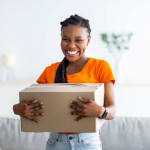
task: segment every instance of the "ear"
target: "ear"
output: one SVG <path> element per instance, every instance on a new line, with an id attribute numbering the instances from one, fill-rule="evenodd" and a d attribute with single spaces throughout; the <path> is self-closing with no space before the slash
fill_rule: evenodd
<path id="1" fill-rule="evenodd" d="M 91 36 L 89 34 L 87 42 L 87 46 L 88 46 L 91 40 Z"/>

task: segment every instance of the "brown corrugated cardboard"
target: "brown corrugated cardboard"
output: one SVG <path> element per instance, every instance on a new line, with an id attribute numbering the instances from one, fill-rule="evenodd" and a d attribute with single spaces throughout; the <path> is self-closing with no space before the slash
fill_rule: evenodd
<path id="1" fill-rule="evenodd" d="M 70 103 L 71 105 L 72 100 L 77 100 L 78 96 L 85 97 L 83 98 L 91 99 L 95 100 L 98 105 L 103 106 L 104 100 L 104 88 L 103 84 L 60 84 L 56 83 L 58 84 L 34 84 L 31 86 L 19 92 L 19 95 L 20 101 L 27 100 L 31 100 L 36 99 L 44 103 L 45 107 L 43 110 L 44 114 L 44 116 L 43 117 L 39 117 L 40 121 L 38 124 L 25 118 L 21 117 L 21 130 L 27 132 L 94 132 L 98 131 L 101 125 L 103 124 L 104 120 L 99 119 L 95 117 L 87 117 L 82 119 L 78 121 L 74 121 L 75 117 L 70 114 L 71 109 L 69 107 Z"/>

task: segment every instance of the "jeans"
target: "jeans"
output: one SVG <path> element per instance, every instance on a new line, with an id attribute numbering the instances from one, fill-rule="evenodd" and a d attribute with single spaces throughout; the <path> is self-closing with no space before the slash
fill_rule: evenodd
<path id="1" fill-rule="evenodd" d="M 51 133 L 49 138 L 47 142 L 46 149 L 47 150 L 102 150 L 101 142 L 99 136 L 99 134 L 97 133 L 88 133 L 72 134 L 67 134 L 69 135 L 58 133 Z"/>

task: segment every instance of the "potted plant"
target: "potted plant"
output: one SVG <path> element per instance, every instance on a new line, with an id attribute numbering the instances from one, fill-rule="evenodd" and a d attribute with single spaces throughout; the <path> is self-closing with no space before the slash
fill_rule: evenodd
<path id="1" fill-rule="evenodd" d="M 117 81 L 118 74 L 119 64 L 122 57 L 124 51 L 129 50 L 129 43 L 133 35 L 133 33 L 131 32 L 129 33 L 102 33 L 100 35 L 101 41 L 105 44 L 108 50 L 111 54 L 113 56 L 114 62 L 114 73 Z"/>

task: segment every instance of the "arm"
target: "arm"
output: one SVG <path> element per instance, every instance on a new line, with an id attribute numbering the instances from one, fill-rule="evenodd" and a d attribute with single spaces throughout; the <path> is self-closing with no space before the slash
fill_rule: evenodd
<path id="1" fill-rule="evenodd" d="M 112 81 L 107 81 L 109 82 L 104 83 L 104 106 L 100 106 L 96 104 L 98 106 L 95 106 L 96 110 L 95 108 L 96 111 L 94 112 L 98 112 L 95 114 L 100 117 L 102 117 L 102 116 L 104 113 L 105 109 L 107 109 L 107 113 L 108 111 L 106 118 L 104 119 L 109 120 L 110 120 L 114 118 L 115 114 L 115 105 L 114 90 L 114 86 Z"/>
<path id="2" fill-rule="evenodd" d="M 105 106 L 108 110 L 108 113 L 106 119 L 107 120 L 113 119 L 115 115 L 115 105 L 114 90 L 114 86 L 112 82 L 113 81 L 108 81 L 110 82 L 104 83 L 104 108 Z"/>

